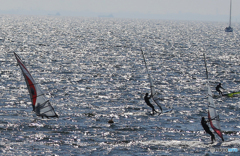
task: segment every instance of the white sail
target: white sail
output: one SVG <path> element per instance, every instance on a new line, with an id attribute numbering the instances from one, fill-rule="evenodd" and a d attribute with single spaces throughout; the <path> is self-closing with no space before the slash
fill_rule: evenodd
<path id="1" fill-rule="evenodd" d="M 230 0 L 230 14 L 229 23 L 229 27 L 231 27 L 231 14 L 232 4 L 232 0 Z"/>
<path id="2" fill-rule="evenodd" d="M 231 26 L 231 16 L 232 4 L 232 0 L 230 0 L 230 15 L 229 22 L 229 26 L 225 28 L 225 32 L 233 32 L 233 28 Z"/>
<path id="3" fill-rule="evenodd" d="M 223 140 L 223 136 L 220 128 L 220 121 L 219 116 L 216 110 L 216 107 L 214 103 L 213 96 L 211 89 L 209 85 L 209 83 L 207 80 L 207 89 L 208 105 L 208 118 L 211 126 L 213 130 L 217 133 L 219 137 Z M 206 75 L 208 80 L 207 64 L 206 66 L 206 63 L 205 54 L 204 53 L 204 58 L 206 70 Z"/>
<path id="4" fill-rule="evenodd" d="M 149 78 L 151 93 L 151 94 L 153 101 L 157 104 L 161 111 L 162 113 L 162 108 L 160 104 L 159 97 L 158 98 L 156 91 L 155 93 L 155 89 L 151 78 L 150 74 L 148 74 Z"/>
<path id="5" fill-rule="evenodd" d="M 36 114 L 37 116 L 46 117 L 58 117 L 58 116 L 55 112 L 49 101 L 50 100 L 47 100 L 44 94 L 41 90 L 40 88 L 35 82 L 33 78 L 21 60 L 19 56 L 15 53 L 14 54 L 15 56 L 19 66 L 20 66 L 22 73 L 25 79 L 30 96 L 32 104 L 33 110 Z"/>
<path id="6" fill-rule="evenodd" d="M 145 63 L 145 65 L 148 75 L 150 85 L 151 93 L 152 98 L 155 103 L 157 104 L 161 111 L 162 113 L 162 108 L 159 101 L 159 96 L 158 98 L 156 91 L 155 93 L 155 88 L 153 84 L 153 82 L 148 70 L 146 62 L 142 49 L 141 48 L 143 58 Z"/>

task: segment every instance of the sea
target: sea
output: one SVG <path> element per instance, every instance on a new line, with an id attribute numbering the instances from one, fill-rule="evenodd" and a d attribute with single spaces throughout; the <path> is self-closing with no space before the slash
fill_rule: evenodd
<path id="1" fill-rule="evenodd" d="M 200 155 L 210 156 L 215 155 L 240 155 L 240 96 L 231 97 L 219 96 L 215 88 L 221 82 L 224 89 L 222 93 L 228 93 L 240 91 L 240 23 L 233 23 L 233 33 L 223 32 L 228 22 L 175 21 L 148 19 L 96 18 L 49 16 L 0 15 L 0 22 L 0 145 L 0 155 L 7 156 L 45 155 L 50 156 L 97 156 L 108 155 L 119 156 L 162 155 L 166 156 L 175 155 L 185 156 Z M 24 78 L 14 56 L 14 51 L 18 54 L 33 77 L 51 103 L 59 118 L 40 118 L 32 110 L 31 101 Z M 224 142 L 215 133 L 216 141 L 212 144 L 210 135 L 205 132 L 201 125 L 201 118 L 208 116 L 207 80 L 213 93 L 216 110 L 219 114 L 221 130 L 223 134 Z M 164 112 L 153 114 L 151 108 L 145 103 L 144 98 L 145 93 L 150 93 L 149 74 L 152 80 Z M 208 73 L 208 81 L 206 76 L 206 71 L 203 54 L 205 53 Z M 144 53 L 149 76 L 146 69 L 141 49 Z M 159 107 L 151 101 L 157 111 L 160 112 Z M 110 124 L 108 122 L 111 118 L 115 122 Z M 169 113 L 164 111 L 173 108 Z"/>

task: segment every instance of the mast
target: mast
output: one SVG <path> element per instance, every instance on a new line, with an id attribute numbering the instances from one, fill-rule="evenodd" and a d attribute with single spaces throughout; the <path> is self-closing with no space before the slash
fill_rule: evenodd
<path id="1" fill-rule="evenodd" d="M 232 0 L 230 0 L 230 16 L 229 23 L 229 27 L 231 27 L 231 12 L 232 4 Z"/>
<path id="2" fill-rule="evenodd" d="M 145 65 L 148 75 L 150 75 L 148 69 L 146 61 L 144 55 L 142 48 L 141 50 L 142 54 L 145 64 Z"/>
<path id="3" fill-rule="evenodd" d="M 203 53 L 204 55 L 204 60 L 205 64 L 206 74 L 207 79 L 208 79 L 208 75 L 207 66 L 206 62 L 205 53 Z"/>

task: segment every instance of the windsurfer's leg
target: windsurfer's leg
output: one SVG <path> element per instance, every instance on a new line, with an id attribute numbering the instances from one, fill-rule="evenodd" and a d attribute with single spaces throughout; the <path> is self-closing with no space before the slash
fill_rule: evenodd
<path id="1" fill-rule="evenodd" d="M 150 106 L 152 109 L 154 115 L 154 111 L 155 112 L 157 113 L 157 112 L 152 104 Z"/>
<path id="2" fill-rule="evenodd" d="M 215 142 L 215 137 L 213 133 L 211 131 L 207 132 L 207 133 L 211 135 L 211 138 L 212 144 L 214 140 Z"/>
<path id="3" fill-rule="evenodd" d="M 215 135 L 212 133 L 213 140 L 215 141 Z"/>
<path id="4" fill-rule="evenodd" d="M 152 107 L 151 106 L 152 110 L 152 114 L 154 115 L 154 108 Z"/>
<path id="5" fill-rule="evenodd" d="M 222 91 L 220 90 L 218 90 L 220 96 L 221 94 L 222 96 Z"/>
<path id="6" fill-rule="evenodd" d="M 35 110 L 35 105 L 32 105 L 33 109 L 34 112 Z"/>
<path id="7" fill-rule="evenodd" d="M 214 140 L 212 136 L 211 137 L 212 145 L 214 141 Z"/>

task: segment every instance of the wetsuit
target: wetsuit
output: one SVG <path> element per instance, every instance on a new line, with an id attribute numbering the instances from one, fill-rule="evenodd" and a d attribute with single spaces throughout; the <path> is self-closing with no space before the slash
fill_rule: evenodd
<path id="1" fill-rule="evenodd" d="M 148 93 L 146 93 L 144 99 L 147 105 L 151 107 L 152 108 L 153 116 L 155 111 L 157 114 L 157 112 L 154 107 L 150 102 L 149 100 L 151 97 L 152 96 L 148 97 Z"/>
<path id="2" fill-rule="evenodd" d="M 207 126 L 207 122 L 204 117 L 202 117 L 201 124 L 206 133 L 210 134 L 211 136 L 211 140 L 213 144 L 213 140 L 215 140 L 215 136 L 214 135 L 210 130 L 208 124 Z"/>
<path id="3" fill-rule="evenodd" d="M 220 88 L 224 89 L 221 85 L 221 83 L 219 83 L 216 87 L 216 91 L 218 91 L 220 96 L 221 94 L 222 96 L 222 90 L 221 92 Z"/>

